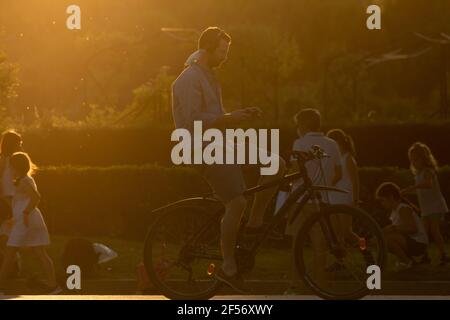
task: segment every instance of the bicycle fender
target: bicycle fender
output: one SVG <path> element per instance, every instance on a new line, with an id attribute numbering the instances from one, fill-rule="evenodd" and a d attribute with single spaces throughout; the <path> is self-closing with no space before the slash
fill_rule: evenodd
<path id="1" fill-rule="evenodd" d="M 342 193 L 349 193 L 349 191 L 343 189 L 332 187 L 317 185 L 316 186 L 312 186 L 312 189 L 316 191 L 332 191 Z"/>
<path id="2" fill-rule="evenodd" d="M 155 214 L 171 208 L 176 207 L 183 204 L 195 201 L 200 201 L 204 202 L 205 200 L 210 202 L 213 203 L 222 203 L 217 199 L 208 196 L 206 197 L 196 197 L 183 199 L 166 205 L 155 209 L 151 211 L 151 214 Z"/>

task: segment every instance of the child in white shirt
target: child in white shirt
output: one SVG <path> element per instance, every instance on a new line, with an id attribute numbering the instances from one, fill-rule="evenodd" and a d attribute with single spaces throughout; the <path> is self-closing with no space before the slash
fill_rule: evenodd
<path id="1" fill-rule="evenodd" d="M 323 159 L 308 161 L 305 165 L 307 172 L 313 183 L 317 185 L 334 186 L 340 180 L 342 175 L 341 158 L 338 144 L 333 140 L 325 136 L 321 129 L 321 116 L 318 110 L 314 109 L 303 109 L 294 117 L 297 127 L 297 131 L 300 137 L 293 143 L 293 151 L 298 151 L 309 152 L 314 145 L 320 146 L 329 157 Z M 308 203 L 304 207 L 301 213 L 292 224 L 288 225 L 286 229 L 286 234 L 296 236 L 304 221 L 313 214 L 317 213 L 318 208 L 312 203 Z M 313 244 L 314 250 L 314 264 L 318 267 L 314 269 L 317 272 L 316 277 L 323 280 L 325 271 L 324 266 L 326 262 L 324 254 L 326 249 L 317 244 Z M 295 293 L 300 285 L 295 261 L 292 257 L 292 280 L 290 288 L 286 292 L 286 294 Z M 330 202 L 330 192 L 323 191 L 321 195 L 323 202 Z M 303 182 L 299 181 L 294 184 L 294 189 L 298 187 Z M 314 241 L 313 242 L 318 243 L 321 241 Z M 297 164 L 293 162 L 294 167 Z M 321 237 L 318 234 L 316 238 Z"/>

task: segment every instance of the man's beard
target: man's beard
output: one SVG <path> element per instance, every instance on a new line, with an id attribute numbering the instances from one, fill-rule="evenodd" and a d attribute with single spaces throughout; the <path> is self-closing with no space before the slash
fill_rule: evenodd
<path id="1" fill-rule="evenodd" d="M 219 61 L 210 61 L 209 66 L 211 69 L 220 68 L 223 64 L 225 61 L 226 60 L 223 60 Z"/>

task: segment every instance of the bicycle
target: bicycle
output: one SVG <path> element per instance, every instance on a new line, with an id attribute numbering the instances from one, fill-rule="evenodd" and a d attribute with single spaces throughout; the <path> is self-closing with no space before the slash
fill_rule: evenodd
<path id="1" fill-rule="evenodd" d="M 347 192 L 337 188 L 317 185 L 313 185 L 305 166 L 306 162 L 323 159 L 328 156 L 316 145 L 310 152 L 294 152 L 293 156 L 299 167 L 298 171 L 266 184 L 248 189 L 244 195 L 249 196 L 268 188 L 279 186 L 301 180 L 302 184 L 291 193 L 285 202 L 259 234 L 249 243 L 245 243 L 243 235 L 245 222 L 241 223 L 236 250 L 237 270 L 242 274 L 248 274 L 255 265 L 255 257 L 262 243 L 270 236 L 271 232 L 287 219 L 289 224 L 293 223 L 301 213 L 306 204 L 316 204 L 317 211 L 306 219 L 294 239 L 294 257 L 297 270 L 307 287 L 320 297 L 327 299 L 357 299 L 367 295 L 367 267 L 372 264 L 383 268 L 386 258 L 386 247 L 382 232 L 376 221 L 367 213 L 355 207 L 344 205 L 329 205 L 322 200 L 321 192 Z M 159 215 L 149 229 L 144 246 L 144 264 L 150 280 L 169 299 L 208 299 L 217 294 L 223 284 L 214 278 L 216 266 L 222 259 L 219 248 L 220 232 L 220 223 L 224 210 L 223 206 L 211 193 L 205 196 L 181 200 L 154 210 L 153 214 Z M 343 216 L 350 222 L 352 231 L 360 237 L 358 242 L 347 240 L 339 224 Z M 325 265 L 317 266 L 319 252 L 323 261 Z M 316 250 L 318 242 L 323 243 L 320 251 Z M 321 270 L 321 275 L 316 276 L 317 270 Z"/>

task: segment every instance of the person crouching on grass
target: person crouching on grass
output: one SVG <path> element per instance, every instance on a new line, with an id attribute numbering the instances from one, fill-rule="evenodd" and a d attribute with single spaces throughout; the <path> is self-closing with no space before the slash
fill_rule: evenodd
<path id="1" fill-rule="evenodd" d="M 4 259 L 0 271 L 0 285 L 4 285 L 15 257 L 17 251 L 21 248 L 30 248 L 39 260 L 45 272 L 47 282 L 44 289 L 46 294 L 56 294 L 62 291 L 56 281 L 56 277 L 53 262 L 47 253 L 46 248 L 50 243 L 48 231 L 41 213 L 37 206 L 40 200 L 40 196 L 35 182 L 32 176 L 35 167 L 26 153 L 18 152 L 13 154 L 10 160 L 10 164 L 14 174 L 15 180 L 15 192 L 12 200 L 13 218 L 13 223 L 8 240 Z"/>
<path id="2" fill-rule="evenodd" d="M 413 257 L 423 256 L 426 252 L 428 242 L 428 238 L 423 224 L 419 217 L 412 207 L 402 201 L 400 189 L 395 183 L 383 183 L 378 188 L 376 192 L 376 198 L 380 200 L 382 206 L 391 211 L 390 218 L 391 224 L 383 228 L 383 231 L 388 249 L 391 253 L 395 255 L 399 260 L 396 264 L 397 271 L 403 270 L 411 268 L 414 262 Z"/>

